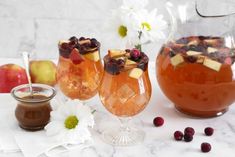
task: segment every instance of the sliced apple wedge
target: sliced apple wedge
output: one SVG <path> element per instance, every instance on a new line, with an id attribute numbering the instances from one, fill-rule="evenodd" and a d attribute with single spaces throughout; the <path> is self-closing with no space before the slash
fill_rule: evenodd
<path id="1" fill-rule="evenodd" d="M 58 45 L 60 45 L 64 43 L 69 43 L 69 41 L 67 40 L 60 40 L 58 43 Z"/>
<path id="2" fill-rule="evenodd" d="M 90 43 L 92 42 L 88 39 L 86 40 L 82 40 L 78 41 L 80 45 L 81 44 L 82 45 L 86 43 Z"/>
<path id="3" fill-rule="evenodd" d="M 197 57 L 197 61 L 195 62 L 199 63 L 203 63 L 205 59 L 205 56 L 200 55 L 198 56 Z"/>
<path id="4" fill-rule="evenodd" d="M 193 40 L 191 41 L 187 44 L 188 46 L 193 45 L 198 45 L 199 41 L 197 40 Z"/>
<path id="5" fill-rule="evenodd" d="M 175 56 L 170 58 L 171 62 L 172 65 L 175 66 L 176 66 L 184 62 L 184 58 L 179 54 L 175 55 Z"/>
<path id="6" fill-rule="evenodd" d="M 136 62 L 129 59 L 127 59 L 125 63 L 127 65 L 136 65 L 137 63 Z"/>
<path id="7" fill-rule="evenodd" d="M 96 62 L 100 60 L 99 52 L 97 51 L 89 53 L 88 53 L 84 55 L 83 56 L 88 59 Z"/>
<path id="8" fill-rule="evenodd" d="M 111 58 L 115 57 L 119 57 L 122 56 L 126 54 L 126 51 L 114 49 L 115 50 L 110 50 L 109 49 L 108 54 Z"/>
<path id="9" fill-rule="evenodd" d="M 202 52 L 194 51 L 190 51 L 192 50 L 188 51 L 185 53 L 189 56 L 193 56 L 200 55 L 202 54 Z"/>
<path id="10" fill-rule="evenodd" d="M 207 51 L 209 54 L 212 53 L 213 53 L 218 51 L 218 49 L 211 47 L 209 47 L 208 46 Z"/>
<path id="11" fill-rule="evenodd" d="M 134 68 L 130 71 L 129 76 L 130 77 L 135 79 L 139 79 L 143 73 L 143 70 L 139 68 Z"/>
<path id="12" fill-rule="evenodd" d="M 207 67 L 216 71 L 219 71 L 222 65 L 222 64 L 216 61 L 206 58 L 203 63 L 203 65 Z"/>

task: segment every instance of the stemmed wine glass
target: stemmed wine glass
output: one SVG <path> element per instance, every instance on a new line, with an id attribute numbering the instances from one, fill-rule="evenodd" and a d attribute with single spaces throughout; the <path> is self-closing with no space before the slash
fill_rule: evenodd
<path id="1" fill-rule="evenodd" d="M 102 77 L 103 69 L 102 63 L 100 59 L 100 43 L 96 39 L 92 38 L 86 38 L 82 37 L 80 38 L 72 37 L 67 41 L 60 41 L 58 45 L 59 49 L 59 59 L 57 69 L 57 80 L 59 88 L 65 96 L 71 99 L 78 99 L 83 102 L 91 98 L 97 94 L 98 87 Z"/>
<path id="2" fill-rule="evenodd" d="M 112 128 L 103 132 L 103 138 L 107 143 L 118 146 L 125 146 L 140 143 L 144 138 L 145 133 L 142 131 L 132 127 L 129 124 L 131 117 L 141 112 L 145 108 L 149 101 L 151 96 L 151 86 L 148 73 L 148 62 L 149 60 L 146 54 L 136 49 L 121 51 L 123 50 L 109 50 L 109 54 L 104 57 L 104 73 L 101 82 L 99 90 L 99 95 L 102 102 L 105 108 L 110 112 L 119 118 L 121 125 L 118 129 Z"/>

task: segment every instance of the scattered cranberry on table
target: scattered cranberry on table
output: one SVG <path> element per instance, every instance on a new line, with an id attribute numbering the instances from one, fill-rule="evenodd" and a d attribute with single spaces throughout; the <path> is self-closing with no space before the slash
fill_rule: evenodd
<path id="1" fill-rule="evenodd" d="M 204 130 L 205 135 L 209 136 L 213 135 L 214 131 L 214 129 L 210 127 L 206 127 Z"/>
<path id="2" fill-rule="evenodd" d="M 186 127 L 184 131 L 185 135 L 187 133 L 192 135 L 192 137 L 195 133 L 195 130 L 191 127 Z"/>
<path id="3" fill-rule="evenodd" d="M 209 143 L 205 142 L 204 141 L 201 145 L 201 151 L 205 153 L 209 152 L 211 149 L 211 145 Z"/>
<path id="4" fill-rule="evenodd" d="M 155 117 L 153 121 L 153 124 L 157 127 L 162 126 L 164 123 L 164 119 L 161 117 Z"/>
<path id="5" fill-rule="evenodd" d="M 174 134 L 174 139 L 177 141 L 181 141 L 182 140 L 184 135 L 183 134 L 181 131 L 175 131 Z"/>

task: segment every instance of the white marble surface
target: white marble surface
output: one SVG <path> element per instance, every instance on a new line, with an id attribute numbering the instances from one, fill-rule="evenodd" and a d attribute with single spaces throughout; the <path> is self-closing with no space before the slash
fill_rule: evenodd
<path id="1" fill-rule="evenodd" d="M 186 157 L 190 156 L 197 157 L 234 157 L 235 149 L 235 103 L 230 107 L 229 111 L 220 117 L 207 119 L 201 119 L 189 117 L 176 111 L 170 101 L 163 95 L 158 86 L 156 81 L 154 65 L 152 61 L 149 68 L 150 77 L 153 89 L 152 97 L 146 109 L 134 118 L 134 124 L 143 129 L 146 133 L 146 137 L 143 143 L 139 145 L 127 147 L 114 147 L 105 143 L 101 139 L 101 135 L 102 131 L 105 127 L 110 126 L 112 122 L 117 121 L 112 115 L 105 110 L 97 96 L 88 103 L 98 109 L 96 116 L 96 125 L 92 132 L 94 140 L 94 144 L 91 146 L 82 150 L 76 149 L 57 155 L 57 157 L 73 157 L 77 156 L 84 157 L 171 157 L 169 156 Z M 175 130 L 182 130 L 189 125 L 195 129 L 196 133 L 192 142 L 187 143 L 182 141 L 178 142 L 173 140 L 173 134 Z M 164 126 L 160 127 L 153 127 L 152 121 L 155 116 L 162 116 L 165 120 Z M 200 150 L 200 144 L 203 142 L 209 142 L 212 146 L 211 152 L 207 153 L 202 153 Z M 203 133 L 204 128 L 208 126 L 213 127 L 215 130 L 214 135 L 210 137 L 205 136 Z M 0 157 L 19 157 L 24 156 L 20 153 L 7 153 L 9 154 L 0 153 Z M 12 99 L 10 96 L 0 95 L 1 106 L 10 102 L 6 100 Z M 1 58 L 0 63 L 2 64 L 10 62 L 21 63 L 20 59 L 5 59 Z"/>

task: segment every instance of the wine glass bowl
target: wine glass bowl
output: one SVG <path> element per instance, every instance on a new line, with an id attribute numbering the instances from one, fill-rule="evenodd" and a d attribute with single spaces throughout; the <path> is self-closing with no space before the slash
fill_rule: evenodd
<path id="1" fill-rule="evenodd" d="M 106 109 L 111 113 L 119 118 L 121 122 L 121 128 L 117 129 L 118 130 L 113 129 L 109 131 L 104 132 L 104 140 L 109 143 L 113 145 L 119 145 L 119 146 L 136 144 L 142 141 L 144 136 L 143 132 L 135 128 L 131 128 L 128 124 L 131 117 L 141 112 L 147 105 L 150 99 L 151 95 L 151 86 L 148 74 L 148 58 L 145 54 L 141 52 L 140 56 L 136 59 L 131 58 L 130 55 L 131 52 L 127 51 L 110 50 L 108 55 L 104 56 L 104 72 L 102 80 L 100 86 L 99 90 L 99 94 L 101 101 Z M 118 53 L 115 52 L 118 51 Z"/>
<path id="2" fill-rule="evenodd" d="M 57 79 L 58 85 L 63 94 L 68 97 L 72 99 L 86 100 L 92 97 L 97 93 L 99 85 L 102 75 L 103 71 L 103 67 L 100 58 L 100 53 L 99 51 L 100 47 L 100 43 L 96 39 L 84 38 L 77 39 L 76 37 L 72 37 L 69 41 L 63 41 L 59 43 L 59 50 L 60 54 L 57 69 Z"/>

